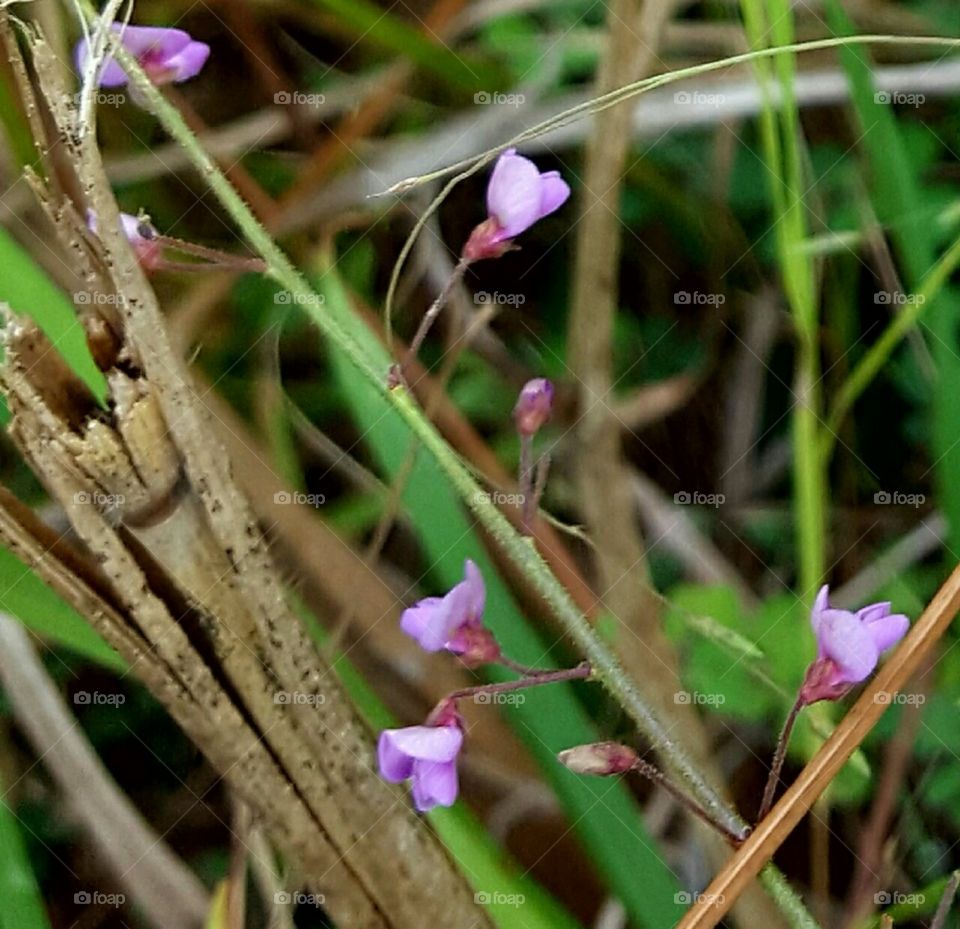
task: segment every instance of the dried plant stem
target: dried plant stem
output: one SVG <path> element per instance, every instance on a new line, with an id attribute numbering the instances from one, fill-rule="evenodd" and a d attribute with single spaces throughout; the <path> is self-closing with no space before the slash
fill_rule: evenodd
<path id="1" fill-rule="evenodd" d="M 762 820 L 770 810 L 785 759 L 787 746 L 800 711 L 804 705 L 799 694 L 787 716 L 779 736 L 775 753 L 768 777 L 757 819 Z"/>
<path id="2" fill-rule="evenodd" d="M 930 654 L 960 609 L 960 567 L 956 567 L 898 648 L 787 791 L 710 885 L 705 893 L 690 909 L 677 929 L 711 929 L 718 924 L 743 890 L 770 860 L 777 849 L 810 809 L 818 796 L 824 791 L 889 706 L 889 697 L 903 688 Z"/>

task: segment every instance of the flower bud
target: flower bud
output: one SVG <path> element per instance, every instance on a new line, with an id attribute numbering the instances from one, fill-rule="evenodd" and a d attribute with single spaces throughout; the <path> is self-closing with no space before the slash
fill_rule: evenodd
<path id="1" fill-rule="evenodd" d="M 522 436 L 534 436 L 550 418 L 552 411 L 554 388 L 549 380 L 542 378 L 537 378 L 527 382 L 521 390 L 513 412 L 514 419 L 518 433 Z"/>
<path id="2" fill-rule="evenodd" d="M 582 745 L 562 751 L 558 755 L 558 761 L 574 773 L 586 775 L 607 776 L 623 773 L 632 769 L 639 757 L 635 750 L 623 744 L 614 742 L 601 742 Z"/>

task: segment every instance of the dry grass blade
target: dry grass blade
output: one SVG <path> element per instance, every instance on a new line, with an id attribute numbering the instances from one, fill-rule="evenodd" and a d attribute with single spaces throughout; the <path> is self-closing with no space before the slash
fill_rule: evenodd
<path id="1" fill-rule="evenodd" d="M 835 730 L 780 800 L 686 914 L 678 929 L 711 929 L 716 926 L 751 881 L 771 859 L 775 852 L 834 778 L 890 704 L 890 699 L 877 699 L 878 695 L 892 696 L 903 688 L 927 658 L 960 609 L 960 567 L 956 567 L 944 583 L 895 653 L 866 688 Z"/>

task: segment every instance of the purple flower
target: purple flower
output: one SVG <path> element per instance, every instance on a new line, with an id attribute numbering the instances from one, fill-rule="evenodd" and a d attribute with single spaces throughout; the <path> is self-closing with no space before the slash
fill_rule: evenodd
<path id="1" fill-rule="evenodd" d="M 160 243 L 156 240 L 157 232 L 148 221 L 126 213 L 120 212 L 120 218 L 121 228 L 133 248 L 142 267 L 147 270 L 156 270 L 160 265 L 162 254 Z M 87 226 L 94 234 L 98 234 L 98 223 L 97 216 L 92 210 L 87 211 Z"/>
<path id="2" fill-rule="evenodd" d="M 511 248 L 513 239 L 541 219 L 558 209 L 570 196 L 570 188 L 557 171 L 541 173 L 531 160 L 517 154 L 515 149 L 507 149 L 498 158 L 487 187 L 487 208 L 488 218 L 474 229 L 463 251 L 463 258 L 470 262 L 488 258 L 498 257 Z"/>
<path id="3" fill-rule="evenodd" d="M 829 589 L 825 584 L 818 593 L 811 614 L 811 624 L 817 641 L 818 651 L 817 659 L 809 668 L 801 690 L 802 701 L 807 704 L 826 699 L 838 699 L 854 686 L 868 677 L 876 668 L 880 655 L 902 639 L 909 627 L 909 619 L 904 615 L 891 613 L 891 603 L 885 602 L 871 604 L 855 612 L 831 608 L 828 601 Z"/>
<path id="4" fill-rule="evenodd" d="M 110 28 L 121 35 L 121 43 L 138 61 L 141 66 L 155 84 L 185 81 L 195 76 L 203 67 L 210 53 L 210 48 L 205 43 L 194 41 L 187 32 L 174 28 L 127 26 L 114 22 Z M 125 85 L 128 81 L 128 76 L 121 66 L 112 56 L 108 56 L 100 78 L 100 86 L 113 87 Z M 75 56 L 78 72 L 83 74 L 89 55 L 89 44 L 84 38 L 77 44 Z"/>
<path id="5" fill-rule="evenodd" d="M 426 651 L 435 652 L 444 649 L 459 654 L 467 664 L 483 663 L 495 660 L 500 652 L 491 634 L 481 625 L 485 602 L 485 587 L 482 576 L 474 562 L 468 559 L 465 563 L 465 577 L 443 597 L 425 598 L 403 612 L 400 623 L 403 631 L 417 640 Z"/>
<path id="6" fill-rule="evenodd" d="M 392 784 L 411 779 L 413 800 L 418 811 L 425 812 L 436 806 L 451 806 L 456 799 L 458 791 L 456 760 L 463 743 L 463 733 L 456 721 L 449 724 L 436 726 L 424 725 L 382 731 L 378 744 L 378 760 L 381 776 Z"/>
<path id="7" fill-rule="evenodd" d="M 548 379 L 539 378 L 528 381 L 521 390 L 517 402 L 513 411 L 513 415 L 517 430 L 522 436 L 534 436 L 549 419 L 552 411 L 554 391 L 553 385 Z"/>

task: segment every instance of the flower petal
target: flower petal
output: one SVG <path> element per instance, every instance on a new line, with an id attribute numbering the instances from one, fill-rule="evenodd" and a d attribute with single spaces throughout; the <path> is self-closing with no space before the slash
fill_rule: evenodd
<path id="1" fill-rule="evenodd" d="M 412 775 L 414 759 L 396 745 L 395 735 L 400 730 L 386 730 L 381 733 L 378 742 L 378 763 L 381 775 L 386 780 L 392 783 L 399 783 L 407 779 Z"/>
<path id="2" fill-rule="evenodd" d="M 412 792 L 415 806 L 418 811 L 425 813 L 436 806 L 450 806 L 455 802 L 458 792 L 458 778 L 456 762 L 441 762 L 417 761 L 414 766 Z"/>
<path id="3" fill-rule="evenodd" d="M 121 34 L 122 45 L 133 55 L 139 59 L 146 57 L 156 60 L 166 60 L 182 52 L 192 41 L 190 34 L 180 29 L 161 27 L 145 27 L 129 25 L 125 27 L 119 23 L 113 23 L 110 29 Z"/>
<path id="4" fill-rule="evenodd" d="M 210 47 L 205 43 L 193 41 L 179 53 L 167 59 L 165 65 L 170 74 L 169 80 L 176 82 L 183 82 L 197 75 L 205 64 L 210 54 Z"/>
<path id="5" fill-rule="evenodd" d="M 383 731 L 381 739 L 389 734 L 389 743 L 393 748 L 414 759 L 442 762 L 446 762 L 454 760 L 463 744 L 463 734 L 459 727 L 454 725 L 434 726 L 425 726 L 421 725 Z"/>
<path id="6" fill-rule="evenodd" d="M 467 609 L 467 615 L 469 619 L 478 621 L 482 618 L 485 607 L 485 584 L 481 572 L 472 560 L 465 559 L 465 577 L 463 584 L 465 591 L 465 602 Z"/>
<path id="7" fill-rule="evenodd" d="M 829 608 L 829 585 L 823 585 L 816 596 L 811 613 L 811 625 L 816 636 L 821 620 L 822 613 Z"/>
<path id="8" fill-rule="evenodd" d="M 416 639 L 421 646 L 430 651 L 437 651 L 442 647 L 443 643 L 431 649 L 424 641 L 428 629 L 436 622 L 444 622 L 442 610 L 443 599 L 438 597 L 429 597 L 423 599 L 403 611 L 400 621 L 401 630 Z M 436 640 L 431 637 L 426 640 L 431 643 Z"/>
<path id="9" fill-rule="evenodd" d="M 900 641 L 909 629 L 910 622 L 908 616 L 901 614 L 888 614 L 862 623 L 871 636 L 878 653 L 882 653 Z"/>
<path id="10" fill-rule="evenodd" d="M 838 667 L 842 675 L 842 680 L 849 683 L 857 683 L 865 679 L 875 668 L 879 655 L 873 637 L 865 626 L 852 613 L 843 610 L 829 609 L 823 611 L 817 636 L 820 649 L 820 656 L 831 659 Z"/>
<path id="11" fill-rule="evenodd" d="M 557 210 L 570 196 L 570 187 L 561 177 L 559 171 L 551 171 L 541 174 L 541 193 L 540 214 L 538 218 L 542 218 Z"/>
<path id="12" fill-rule="evenodd" d="M 495 219 L 500 228 L 494 239 L 498 241 L 513 238 L 531 226 L 540 216 L 542 198 L 540 173 L 532 161 L 516 154 L 514 148 L 501 153 L 489 181 L 487 191 L 487 204 L 488 214 Z"/>
<path id="13" fill-rule="evenodd" d="M 869 605 L 860 609 L 856 614 L 858 618 L 862 622 L 869 623 L 890 615 L 891 607 L 891 603 L 887 601 Z"/>

